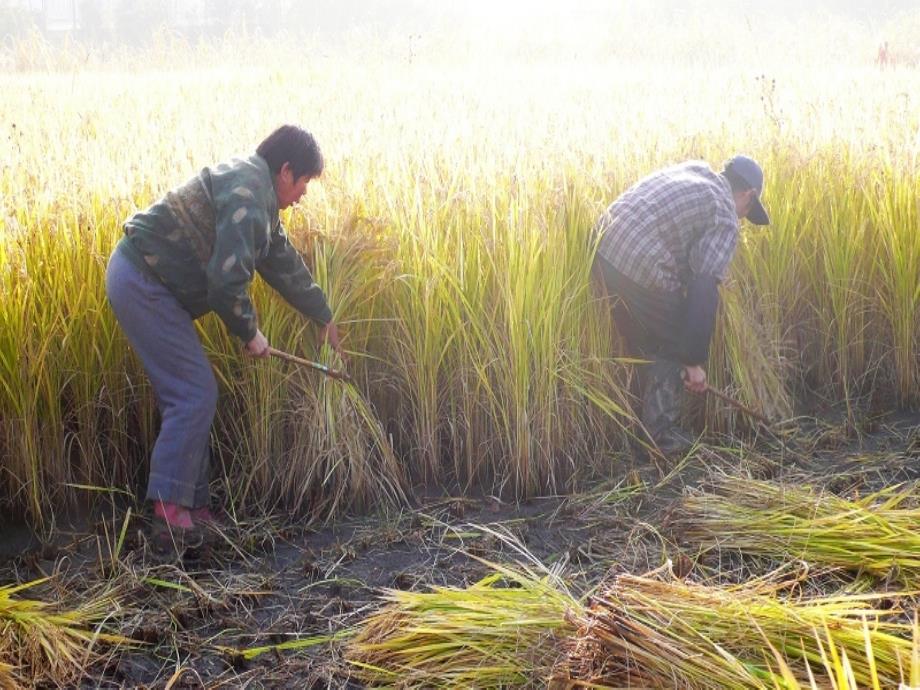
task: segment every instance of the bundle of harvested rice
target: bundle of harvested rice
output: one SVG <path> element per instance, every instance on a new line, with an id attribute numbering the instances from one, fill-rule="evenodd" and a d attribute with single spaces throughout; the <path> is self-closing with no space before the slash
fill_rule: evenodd
<path id="1" fill-rule="evenodd" d="M 358 634 L 347 646 L 346 657 L 356 668 L 360 679 L 371 684 L 397 684 L 401 687 L 428 687 L 483 688 L 525 686 L 542 683 L 558 658 L 561 638 L 575 630 L 567 621 L 567 610 L 577 617 L 581 615 L 581 607 L 554 573 L 540 574 L 527 568 L 515 569 L 490 564 L 495 572 L 467 588 L 438 587 L 429 592 L 389 591 L 385 607 L 364 621 Z"/>
<path id="2" fill-rule="evenodd" d="M 685 499 L 682 521 L 684 537 L 696 540 L 709 547 L 738 549 L 747 553 L 789 560 L 802 560 L 814 564 L 839 567 L 897 581 L 909 588 L 920 587 L 920 508 L 917 504 L 917 490 L 893 486 L 860 498 L 847 499 L 809 487 L 725 476 L 717 485 L 715 492 L 692 495 Z"/>
<path id="3" fill-rule="evenodd" d="M 565 661 L 555 673 L 555 687 L 771 688 L 792 686 L 792 680 L 809 685 L 816 669 L 834 668 L 828 660 L 844 654 L 850 674 L 860 687 L 895 687 L 917 651 L 911 640 L 912 625 L 897 621 L 903 612 L 896 607 L 882 610 L 871 605 L 880 595 L 847 595 L 820 597 L 792 597 L 790 587 L 799 582 L 771 576 L 740 585 L 712 586 L 666 578 L 660 570 L 645 576 L 619 575 L 590 605 L 580 618 L 570 620 L 579 627 Z"/>
<path id="4" fill-rule="evenodd" d="M 27 583 L 0 587 L 0 688 L 7 682 L 11 686 L 45 684 L 64 685 L 79 679 L 92 664 L 99 660 L 98 643 L 131 644 L 132 641 L 120 636 L 101 632 L 99 626 L 114 607 L 112 599 L 106 596 L 95 598 L 70 611 L 58 612 L 46 602 L 15 598 L 15 594 L 45 582 L 46 578 Z"/>

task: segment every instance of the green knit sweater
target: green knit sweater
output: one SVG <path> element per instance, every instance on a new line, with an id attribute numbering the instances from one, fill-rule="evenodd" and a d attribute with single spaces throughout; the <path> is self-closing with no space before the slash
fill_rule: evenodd
<path id="1" fill-rule="evenodd" d="M 249 295 L 249 285 L 256 271 L 298 311 L 324 325 L 332 320 L 332 315 L 323 292 L 314 282 L 299 253 L 292 247 L 280 222 L 272 175 L 266 162 L 257 155 L 202 169 L 197 176 L 170 192 L 146 210 L 135 214 L 124 225 L 125 234 L 117 248 L 137 266 L 157 278 L 171 291 L 193 319 L 211 311 L 216 312 L 231 332 L 247 343 L 254 337 L 258 326 L 257 315 Z"/>

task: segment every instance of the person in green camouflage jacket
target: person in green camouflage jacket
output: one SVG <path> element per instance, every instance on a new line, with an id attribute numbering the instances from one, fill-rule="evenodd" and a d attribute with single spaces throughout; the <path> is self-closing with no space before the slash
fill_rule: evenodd
<path id="1" fill-rule="evenodd" d="M 343 356 L 335 323 L 324 294 L 289 241 L 279 219 L 279 212 L 300 200 L 309 181 L 322 173 L 323 158 L 313 136 L 299 127 L 284 125 L 267 137 L 252 156 L 209 167 L 126 221 L 122 238 L 111 256 L 107 271 L 107 294 L 116 316 L 150 378 L 162 415 L 162 425 L 152 453 L 147 499 L 154 502 L 154 530 L 157 535 L 198 539 L 200 525 L 215 521 L 209 507 L 210 429 L 216 408 L 217 384 L 193 324 L 193 320 L 213 310 L 253 357 L 268 357 L 269 345 L 259 326 L 256 312 L 248 288 L 256 271 L 296 309 L 320 325 L 320 338 Z"/>

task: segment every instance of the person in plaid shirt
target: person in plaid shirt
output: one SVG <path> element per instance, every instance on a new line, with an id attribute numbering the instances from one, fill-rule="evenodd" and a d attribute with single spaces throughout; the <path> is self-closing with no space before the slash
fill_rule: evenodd
<path id="1" fill-rule="evenodd" d="M 613 317 L 618 331 L 623 335 L 632 354 L 651 361 L 642 371 L 638 381 L 642 401 L 641 422 L 662 454 L 671 456 L 684 453 L 691 444 L 690 436 L 678 426 L 682 386 L 693 392 L 706 392 L 706 363 L 719 299 L 718 286 L 725 277 L 737 244 L 740 222 L 743 217 L 757 225 L 769 225 L 769 218 L 760 200 L 763 187 L 763 173 L 759 165 L 748 156 L 738 155 L 726 162 L 723 170 L 717 174 L 703 161 L 689 161 L 659 170 L 638 181 L 613 202 L 601 217 L 596 227 L 597 249 L 593 267 L 612 300 Z"/>

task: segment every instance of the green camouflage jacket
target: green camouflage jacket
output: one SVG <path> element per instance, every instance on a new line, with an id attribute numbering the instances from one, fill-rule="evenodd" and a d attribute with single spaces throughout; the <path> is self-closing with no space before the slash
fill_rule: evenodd
<path id="1" fill-rule="evenodd" d="M 332 315 L 323 292 L 314 282 L 300 255 L 291 245 L 281 224 L 271 173 L 266 162 L 257 155 L 204 169 L 195 177 L 167 194 L 145 211 L 139 212 L 126 221 L 119 249 L 136 265 L 162 281 L 194 319 L 214 310 L 232 333 L 247 342 L 254 337 L 258 326 L 256 312 L 249 296 L 248 287 L 256 271 L 298 311 L 324 325 L 332 320 Z"/>

